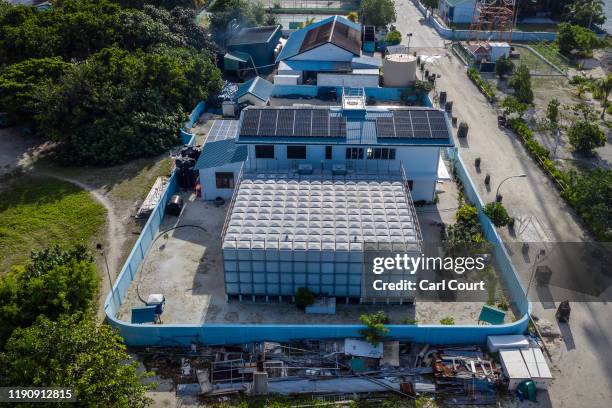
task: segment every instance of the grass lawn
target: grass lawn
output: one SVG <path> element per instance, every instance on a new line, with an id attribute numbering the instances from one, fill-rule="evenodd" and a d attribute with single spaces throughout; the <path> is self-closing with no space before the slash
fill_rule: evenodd
<path id="1" fill-rule="evenodd" d="M 6 177 L 0 181 L 0 273 L 9 269 L 12 264 L 24 262 L 32 249 L 41 249 L 52 245 L 69 246 L 80 243 L 88 244 L 102 229 L 105 222 L 105 209 L 91 197 L 89 193 L 72 184 L 51 178 L 20 175 L 21 176 Z"/>
<path id="2" fill-rule="evenodd" d="M 532 48 L 558 67 L 564 70 L 570 67 L 570 61 L 562 55 L 560 53 L 555 43 L 540 42 L 535 44 L 530 44 Z"/>

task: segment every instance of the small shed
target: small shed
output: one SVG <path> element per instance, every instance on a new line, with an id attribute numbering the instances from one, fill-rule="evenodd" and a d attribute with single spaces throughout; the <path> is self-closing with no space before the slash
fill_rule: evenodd
<path id="1" fill-rule="evenodd" d="M 438 6 L 439 14 L 447 24 L 460 24 L 471 23 L 473 17 L 476 0 L 440 0 Z"/>
<path id="2" fill-rule="evenodd" d="M 511 50 L 511 46 L 506 42 L 490 42 L 489 44 L 491 52 L 490 53 L 490 58 L 493 63 L 502 56 L 508 58 L 510 55 Z"/>
<path id="3" fill-rule="evenodd" d="M 281 38 L 281 25 L 269 26 L 242 28 L 227 41 L 227 53 L 223 61 L 229 61 L 229 66 L 225 65 L 225 70 L 235 70 L 235 62 L 242 66 L 242 69 L 248 70 L 245 74 L 256 75 L 263 73 L 268 73 L 273 70 L 275 61 L 275 50 Z M 253 72 L 249 72 L 252 68 Z"/>
<path id="4" fill-rule="evenodd" d="M 268 81 L 260 77 L 256 77 L 240 85 L 236 94 L 235 97 L 236 102 L 241 103 L 247 103 L 254 106 L 266 106 L 273 91 L 274 85 Z"/>

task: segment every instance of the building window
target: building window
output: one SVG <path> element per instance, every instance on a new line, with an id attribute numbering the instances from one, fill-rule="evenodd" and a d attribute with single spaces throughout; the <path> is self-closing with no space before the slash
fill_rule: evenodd
<path id="1" fill-rule="evenodd" d="M 255 155 L 257 159 L 274 159 L 274 145 L 256 145 L 255 148 Z"/>
<path id="2" fill-rule="evenodd" d="M 327 160 L 331 160 L 332 158 L 332 146 L 325 146 L 325 159 Z"/>
<path id="3" fill-rule="evenodd" d="M 287 146 L 287 159 L 306 159 L 306 146 Z"/>
<path id="4" fill-rule="evenodd" d="M 414 181 L 412 180 L 407 180 L 408 187 L 411 192 L 413 189 L 413 185 Z"/>
<path id="5" fill-rule="evenodd" d="M 396 149 L 392 148 L 367 148 L 367 159 L 382 160 L 395 160 L 396 154 Z"/>
<path id="6" fill-rule="evenodd" d="M 363 154 L 363 148 L 346 148 L 346 159 L 354 160 L 359 159 L 363 159 L 364 155 Z"/>
<path id="7" fill-rule="evenodd" d="M 234 174 L 231 172 L 217 172 L 215 173 L 216 183 L 216 188 L 221 189 L 233 189 L 235 185 L 234 182 Z"/>

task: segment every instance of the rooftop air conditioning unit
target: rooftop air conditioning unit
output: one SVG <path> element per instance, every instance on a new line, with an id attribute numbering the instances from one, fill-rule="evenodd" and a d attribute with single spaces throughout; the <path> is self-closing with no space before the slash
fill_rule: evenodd
<path id="1" fill-rule="evenodd" d="M 332 165 L 332 173 L 335 175 L 346 175 L 347 171 L 346 166 L 345 164 L 336 164 Z"/>
<path id="2" fill-rule="evenodd" d="M 313 172 L 313 166 L 310 164 L 299 164 L 298 167 L 298 173 L 301 174 L 312 174 Z"/>

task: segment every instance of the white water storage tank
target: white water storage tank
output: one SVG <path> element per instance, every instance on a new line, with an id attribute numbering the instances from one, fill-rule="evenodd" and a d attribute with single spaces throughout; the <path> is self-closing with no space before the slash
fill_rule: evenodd
<path id="1" fill-rule="evenodd" d="M 414 84 L 416 77 L 417 64 L 416 57 L 408 54 L 390 54 L 385 57 L 383 64 L 383 79 L 385 87 L 406 87 Z"/>

